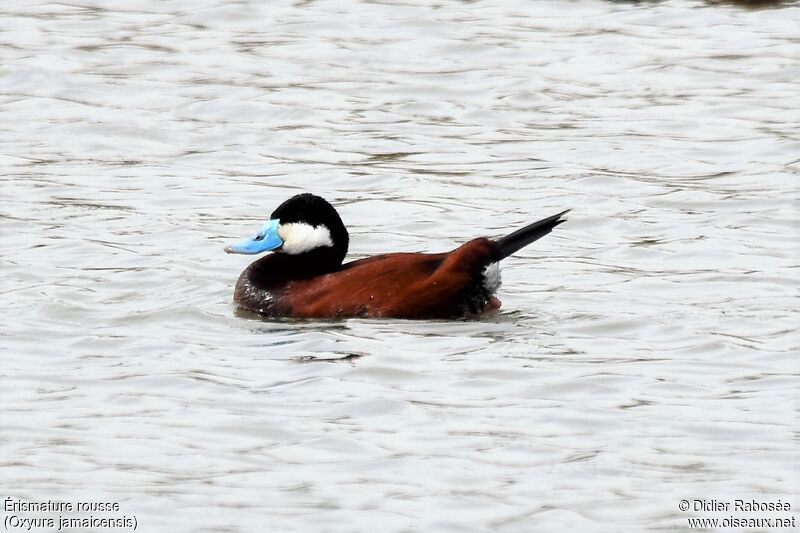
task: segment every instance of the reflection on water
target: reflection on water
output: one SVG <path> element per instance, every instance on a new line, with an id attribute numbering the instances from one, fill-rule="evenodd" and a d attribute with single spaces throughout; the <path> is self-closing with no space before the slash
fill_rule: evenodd
<path id="1" fill-rule="evenodd" d="M 116 501 L 148 531 L 251 531 L 256 523 L 275 530 L 410 530 L 676 529 L 686 527 L 681 498 L 790 500 L 797 492 L 796 390 L 798 242 L 797 190 L 800 93 L 796 3 L 775 3 L 764 9 L 684 1 L 623 3 L 545 1 L 530 5 L 499 1 L 433 6 L 407 4 L 174 2 L 142 4 L 93 0 L 86 4 L 7 1 L 0 9 L 2 282 L 4 303 L 1 471 L 10 498 Z M 336 203 L 352 234 L 352 258 L 388 251 L 441 251 L 480 234 L 497 235 L 553 212 L 574 208 L 568 225 L 505 262 L 502 313 L 467 321 L 262 321 L 238 314 L 230 303 L 233 285 L 248 259 L 224 255 L 224 243 L 249 231 L 286 197 L 308 189 Z"/>

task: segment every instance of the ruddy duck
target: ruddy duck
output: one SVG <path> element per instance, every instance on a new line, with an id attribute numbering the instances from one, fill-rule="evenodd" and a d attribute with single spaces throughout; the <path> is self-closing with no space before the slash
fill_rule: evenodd
<path id="1" fill-rule="evenodd" d="M 568 210 L 533 223 L 499 239 L 476 238 L 447 253 L 393 253 L 370 257 L 342 264 L 348 250 L 349 234 L 335 208 L 321 197 L 305 193 L 292 197 L 279 206 L 254 236 L 225 248 L 227 253 L 256 254 L 268 251 L 274 252 L 252 263 L 242 272 L 235 287 L 234 300 L 239 307 L 270 317 L 321 318 L 352 317 L 451 318 L 478 314 L 500 307 L 500 302 L 494 295 L 500 284 L 499 261 L 551 232 L 553 228 L 565 221 L 562 217 Z"/>

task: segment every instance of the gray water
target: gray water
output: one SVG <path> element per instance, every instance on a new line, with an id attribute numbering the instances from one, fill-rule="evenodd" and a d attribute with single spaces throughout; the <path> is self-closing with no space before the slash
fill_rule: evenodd
<path id="1" fill-rule="evenodd" d="M 629 531 L 687 529 L 687 517 L 752 516 L 679 510 L 681 499 L 790 501 L 792 512 L 752 514 L 771 519 L 792 516 L 800 506 L 798 454 L 798 177 L 800 162 L 800 8 L 797 3 L 755 5 L 682 1 L 636 3 L 490 0 L 466 3 L 109 1 L 48 2 L 7 0 L 0 7 L 0 286 L 3 300 L 0 435 L 0 496 L 26 502 L 119 502 L 120 512 L 94 516 L 136 516 L 139 531 Z M 235 280 L 250 258 L 223 254 L 225 244 L 251 234 L 282 200 L 308 189 L 335 203 L 351 232 L 351 259 L 388 251 L 443 251 L 479 235 L 498 236 L 538 218 L 572 207 L 569 223 L 504 262 L 500 313 L 467 321 L 264 321 L 237 313 L 230 300 Z M 3 511 L 3 517 L 51 515 Z"/>

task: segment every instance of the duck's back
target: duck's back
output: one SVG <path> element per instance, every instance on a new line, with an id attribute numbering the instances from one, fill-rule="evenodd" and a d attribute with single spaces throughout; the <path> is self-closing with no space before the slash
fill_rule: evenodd
<path id="1" fill-rule="evenodd" d="M 482 273 L 491 261 L 493 249 L 489 239 L 474 239 L 452 252 L 436 254 L 396 253 L 367 258 L 346 264 L 338 271 L 312 278 L 292 281 L 288 284 L 285 299 L 292 309 L 292 316 L 303 317 L 360 316 L 414 318 L 449 317 L 480 312 L 491 294 L 477 294 L 484 291 Z"/>

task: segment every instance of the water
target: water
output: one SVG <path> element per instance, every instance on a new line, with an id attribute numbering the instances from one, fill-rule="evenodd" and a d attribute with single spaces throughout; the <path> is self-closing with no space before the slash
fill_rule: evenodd
<path id="1" fill-rule="evenodd" d="M 680 512 L 681 498 L 786 500 L 798 509 L 798 170 L 800 166 L 800 5 L 747 5 L 678 1 L 633 3 L 541 1 L 531 5 L 499 0 L 457 4 L 309 2 L 7 2 L 0 6 L 0 206 L 3 310 L 0 469 L 4 499 L 119 502 L 121 515 L 135 516 L 141 531 L 423 531 L 670 530 L 687 528 L 687 517 L 727 517 L 734 513 Z M 475 321 L 262 321 L 238 314 L 230 303 L 234 282 L 249 258 L 224 255 L 222 246 L 252 232 L 281 200 L 308 189 L 335 202 L 352 234 L 351 258 L 389 251 L 441 251 L 478 235 L 500 235 L 538 218 L 572 207 L 569 223 L 503 263 L 502 312 Z"/>

